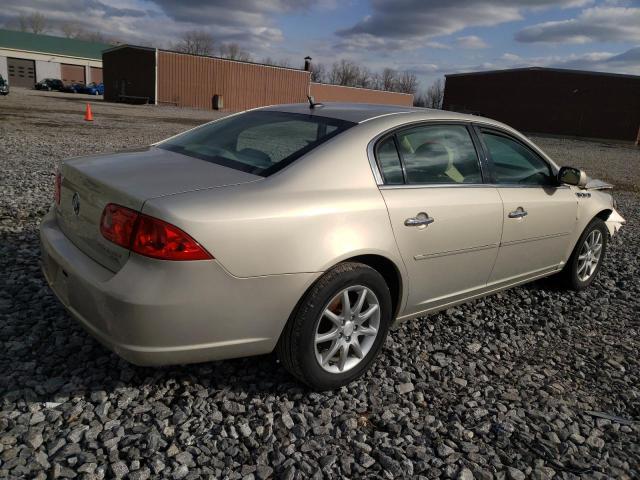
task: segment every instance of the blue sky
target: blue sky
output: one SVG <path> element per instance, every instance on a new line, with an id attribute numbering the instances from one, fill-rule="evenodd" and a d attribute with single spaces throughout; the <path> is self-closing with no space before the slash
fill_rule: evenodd
<path id="1" fill-rule="evenodd" d="M 640 75 L 640 0 L 526 0 L 517 2 L 506 0 L 106 0 L 5 0 L 0 16 L 0 24 L 16 25 L 17 16 L 37 11 L 45 14 L 49 23 L 49 33 L 58 34 L 65 23 L 74 23 L 90 31 L 99 31 L 120 41 L 166 47 L 177 41 L 183 32 L 194 29 L 207 30 L 221 44 L 229 42 L 238 43 L 258 61 L 268 57 L 280 60 L 287 59 L 296 67 L 307 54 L 328 66 L 342 58 L 354 60 L 376 71 L 385 67 L 414 71 L 420 79 L 423 88 L 446 73 L 536 65 L 605 71 Z"/>

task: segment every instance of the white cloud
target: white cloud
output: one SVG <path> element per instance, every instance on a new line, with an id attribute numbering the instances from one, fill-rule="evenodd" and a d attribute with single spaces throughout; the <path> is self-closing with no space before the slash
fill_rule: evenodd
<path id="1" fill-rule="evenodd" d="M 640 8 L 610 7 L 594 7 L 582 11 L 578 17 L 567 20 L 546 22 L 527 27 L 518 32 L 515 37 L 517 41 L 529 43 L 533 42 L 582 44 L 592 42 L 640 42 Z"/>
<path id="2" fill-rule="evenodd" d="M 337 31 L 337 35 L 366 48 L 385 48 L 392 49 L 413 48 L 417 44 L 441 36 L 453 34 L 468 27 L 477 26 L 493 26 L 508 22 L 522 19 L 526 10 L 556 7 L 582 6 L 589 4 L 593 0 L 523 0 L 516 3 L 511 0 L 433 0 L 429 1 L 419 0 L 371 0 L 372 13 L 351 27 Z"/>
<path id="3" fill-rule="evenodd" d="M 282 13 L 309 10 L 315 8 L 328 9 L 336 7 L 336 0 L 121 0 L 29 0 L 4 0 L 0 13 L 0 25 L 5 24 L 16 27 L 18 16 L 35 12 L 43 13 L 47 19 L 49 33 L 60 34 L 62 25 L 70 23 L 81 27 L 90 32 L 100 32 L 120 42 L 148 44 L 161 47 L 166 47 L 177 41 L 185 31 L 195 29 L 208 30 L 218 43 L 235 42 L 257 54 L 265 52 L 275 44 L 283 41 L 284 35 L 273 18 Z"/>
<path id="4" fill-rule="evenodd" d="M 456 45 L 461 48 L 468 49 L 480 49 L 487 48 L 488 44 L 481 38 L 477 36 L 473 35 L 467 36 L 461 36 L 456 39 Z"/>

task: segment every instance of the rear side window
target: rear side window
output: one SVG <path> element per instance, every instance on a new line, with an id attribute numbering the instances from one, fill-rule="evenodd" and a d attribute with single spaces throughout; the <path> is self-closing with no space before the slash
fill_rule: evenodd
<path id="1" fill-rule="evenodd" d="M 311 115 L 268 111 L 253 111 L 229 117 L 185 133 L 161 143 L 158 147 L 246 172 L 266 177 L 283 168 L 329 139 L 356 124 L 341 120 Z"/>
<path id="2" fill-rule="evenodd" d="M 402 131 L 397 134 L 397 141 L 404 164 L 407 184 L 467 184 L 482 183 L 482 176 L 478 157 L 471 137 L 466 127 L 462 125 L 425 125 Z"/>
<path id="3" fill-rule="evenodd" d="M 482 137 L 491 157 L 495 180 L 499 184 L 548 185 L 552 183 L 551 169 L 546 162 L 531 150 L 515 140 L 505 136 L 483 130 Z"/>
<path id="4" fill-rule="evenodd" d="M 395 143 L 394 137 L 392 136 L 382 141 L 377 148 L 377 158 L 385 184 L 404 184 L 404 177 L 399 156 Z"/>

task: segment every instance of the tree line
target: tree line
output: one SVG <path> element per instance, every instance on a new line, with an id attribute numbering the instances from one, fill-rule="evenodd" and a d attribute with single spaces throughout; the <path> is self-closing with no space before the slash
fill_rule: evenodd
<path id="1" fill-rule="evenodd" d="M 365 88 L 393 92 L 414 94 L 414 106 L 433 108 L 441 108 L 444 94 L 444 83 L 440 77 L 426 89 L 421 90 L 416 74 L 410 71 L 397 71 L 389 67 L 377 72 L 352 60 L 343 59 L 335 62 L 329 67 L 321 63 L 311 63 L 311 82 Z M 178 42 L 171 44 L 169 48 L 183 53 L 214 56 L 241 61 L 252 61 L 252 56 L 236 43 L 217 43 L 212 35 L 204 30 L 192 30 L 184 33 Z M 60 29 L 65 37 L 116 45 L 120 42 L 99 32 L 88 31 L 76 23 L 69 22 L 61 25 Z M 48 24 L 46 17 L 38 11 L 29 15 L 21 15 L 17 20 L 17 25 L 20 30 L 40 34 L 47 32 Z M 289 68 L 293 65 L 288 59 L 278 60 L 269 57 L 262 59 L 261 63 Z"/>
<path id="2" fill-rule="evenodd" d="M 311 63 L 311 82 L 363 88 L 410 94 L 414 94 L 414 105 L 431 108 L 441 108 L 444 92 L 444 82 L 439 78 L 425 90 L 420 91 L 420 83 L 415 73 L 408 71 L 399 71 L 389 68 L 376 72 L 352 60 L 343 59 L 335 62 L 329 67 L 321 63 Z M 246 61 L 253 61 L 251 55 L 235 43 L 225 43 L 218 45 L 211 34 L 202 30 L 195 30 L 184 33 L 179 42 L 172 45 L 172 49 L 180 52 L 198 55 L 212 55 L 235 60 Z M 292 63 L 288 59 L 276 61 L 270 57 L 261 59 L 260 63 L 284 67 L 291 67 Z"/>

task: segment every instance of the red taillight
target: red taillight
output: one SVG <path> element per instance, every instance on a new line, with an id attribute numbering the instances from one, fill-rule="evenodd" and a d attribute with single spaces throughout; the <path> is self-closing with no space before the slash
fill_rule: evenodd
<path id="1" fill-rule="evenodd" d="M 178 228 L 170 224 L 155 218 L 141 214 L 137 226 L 132 246 L 133 251 L 142 255 L 167 260 L 201 260 L 212 259 L 211 255 L 202 248 L 197 242 L 184 232 Z"/>
<path id="2" fill-rule="evenodd" d="M 104 237 L 108 240 L 141 255 L 159 259 L 176 261 L 187 260 L 206 260 L 214 258 L 190 236 L 178 228 L 166 222 L 121 206 L 108 203 L 103 212 L 100 229 Z"/>
<path id="3" fill-rule="evenodd" d="M 103 236 L 108 240 L 124 248 L 130 249 L 135 225 L 139 215 L 136 211 L 114 204 L 108 204 L 103 211 L 100 226 L 100 230 Z"/>
<path id="4" fill-rule="evenodd" d="M 54 197 L 56 205 L 60 205 L 61 196 L 61 192 L 62 176 L 60 172 L 56 172 L 55 179 L 55 184 Z"/>

